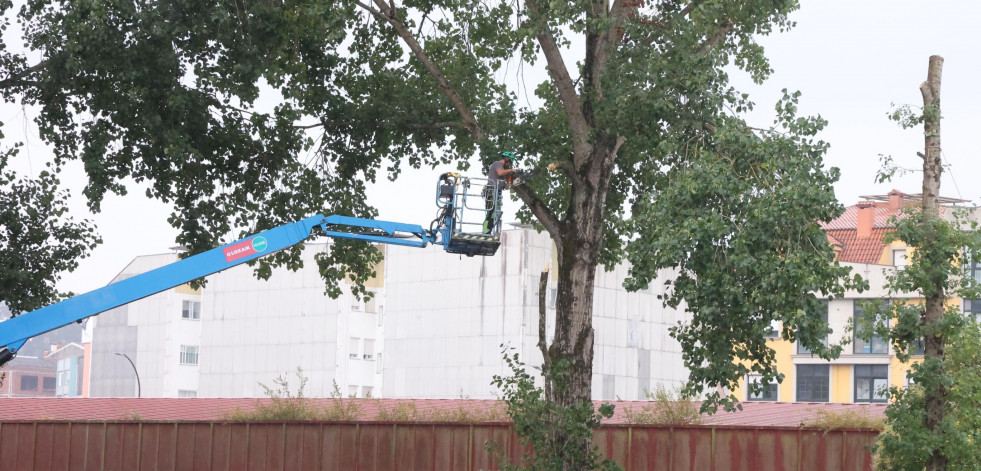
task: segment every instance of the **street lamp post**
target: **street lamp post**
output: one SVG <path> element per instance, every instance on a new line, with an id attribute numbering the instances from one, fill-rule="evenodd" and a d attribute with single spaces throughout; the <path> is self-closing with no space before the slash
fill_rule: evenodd
<path id="1" fill-rule="evenodd" d="M 137 383 L 138 389 L 138 398 L 141 397 L 141 386 L 139 377 L 137 369 L 133 361 L 124 353 L 120 353 L 116 352 L 115 355 L 124 357 L 128 360 L 131 365 L 136 376 Z"/>

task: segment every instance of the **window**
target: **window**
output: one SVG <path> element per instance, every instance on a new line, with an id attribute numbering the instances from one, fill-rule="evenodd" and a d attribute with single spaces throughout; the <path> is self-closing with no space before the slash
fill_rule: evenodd
<path id="1" fill-rule="evenodd" d="M 370 299 L 365 301 L 365 309 L 364 309 L 366 313 L 376 313 L 377 311 L 377 307 L 376 309 L 377 304 L 375 296 L 374 296 Z"/>
<path id="2" fill-rule="evenodd" d="M 360 339 L 351 337 L 350 340 L 350 344 L 349 359 L 360 359 Z"/>
<path id="3" fill-rule="evenodd" d="M 829 402 L 830 365 L 797 365 L 797 375 L 796 400 L 799 402 Z"/>
<path id="4" fill-rule="evenodd" d="M 184 365 L 197 365 L 199 361 L 199 347 L 197 346 L 182 345 L 180 353 L 180 363 Z"/>
<path id="5" fill-rule="evenodd" d="M 182 305 L 182 319 L 199 320 L 200 318 L 201 303 L 198 301 L 183 300 Z"/>
<path id="6" fill-rule="evenodd" d="M 765 333 L 765 337 L 773 339 L 781 337 L 781 325 L 782 325 L 781 321 L 774 319 L 770 323 L 766 332 Z"/>
<path id="7" fill-rule="evenodd" d="M 374 360 L 374 339 L 364 339 L 364 347 L 363 360 Z"/>
<path id="8" fill-rule="evenodd" d="M 354 385 L 350 385 L 348 391 L 348 397 L 351 398 L 356 398 L 358 395 L 358 386 Z"/>
<path id="9" fill-rule="evenodd" d="M 976 321 L 981 322 L 981 299 L 977 299 L 973 300 L 964 300 L 964 314 L 974 318 Z M 976 283 L 981 283 L 981 260 L 972 255 L 969 262 L 966 275 L 974 279 Z"/>
<path id="10" fill-rule="evenodd" d="M 964 314 L 973 319 L 978 322 L 981 322 L 981 299 L 975 300 L 968 300 L 970 299 L 964 301 Z"/>
<path id="11" fill-rule="evenodd" d="M 816 317 L 820 316 L 821 320 L 822 320 L 826 326 L 828 322 L 828 306 L 829 302 L 825 299 L 826 300 L 819 300 L 818 312 L 814 312 L 809 314 L 810 315 Z M 808 354 L 812 353 L 809 349 L 798 343 L 798 348 L 797 350 L 798 354 Z M 828 342 L 827 336 L 820 342 L 826 346 Z"/>
<path id="12" fill-rule="evenodd" d="M 900 249 L 892 249 L 892 264 L 897 267 L 905 267 L 907 264 L 907 259 L 906 248 Z"/>
<path id="13" fill-rule="evenodd" d="M 917 355 L 921 356 L 924 355 L 925 349 L 925 341 L 922 337 L 916 341 L 913 345 L 914 350 L 913 355 Z"/>
<path id="14" fill-rule="evenodd" d="M 42 381 L 42 387 L 43 391 L 49 392 L 53 392 L 57 389 L 56 379 L 55 377 L 44 377 Z"/>
<path id="15" fill-rule="evenodd" d="M 38 388 L 38 376 L 28 376 L 24 375 L 26 376 L 21 376 L 20 389 L 23 391 L 36 391 Z"/>
<path id="16" fill-rule="evenodd" d="M 197 396 L 197 391 L 195 390 L 187 390 L 179 389 L 178 392 L 177 397 L 180 398 L 196 398 Z"/>
<path id="17" fill-rule="evenodd" d="M 858 334 L 858 319 L 866 315 L 862 304 L 868 300 L 862 299 L 855 299 L 853 321 L 855 328 L 853 342 L 854 347 L 853 354 L 888 354 L 888 344 L 885 339 L 874 335 L 869 342 L 860 338 Z"/>
<path id="18" fill-rule="evenodd" d="M 778 385 L 776 382 L 766 383 L 767 384 L 762 383 L 762 376 L 757 374 L 749 374 L 746 379 L 747 401 L 778 401 Z M 751 384 L 757 384 L 761 386 L 760 391 L 755 393 L 751 389 Z"/>
<path id="19" fill-rule="evenodd" d="M 372 397 L 373 387 L 369 386 L 364 386 L 363 389 L 363 397 L 367 398 L 371 398 Z"/>
<path id="20" fill-rule="evenodd" d="M 855 402 L 887 402 L 888 372 L 888 365 L 854 365 L 854 386 Z"/>

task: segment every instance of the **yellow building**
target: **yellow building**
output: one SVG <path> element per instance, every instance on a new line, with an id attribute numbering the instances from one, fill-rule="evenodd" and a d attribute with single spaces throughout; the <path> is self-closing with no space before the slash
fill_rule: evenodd
<path id="1" fill-rule="evenodd" d="M 892 230 L 890 219 L 901 214 L 904 207 L 921 203 L 918 195 L 912 195 L 893 190 L 887 195 L 862 197 L 867 200 L 848 207 L 843 215 L 823 226 L 840 262 L 868 281 L 870 289 L 864 292 L 847 292 L 844 298 L 827 301 L 827 320 L 833 331 L 826 340 L 836 345 L 849 340 L 839 358 L 830 362 L 813 356 L 800 345 L 779 338 L 779 325 L 773 328 L 773 339 L 768 342 L 776 353 L 777 370 L 785 376 L 782 384 L 768 383 L 761 394 L 751 395 L 748 388 L 742 387 L 735 391 L 736 398 L 745 401 L 817 402 L 851 403 L 856 402 L 887 402 L 885 391 L 888 386 L 906 386 L 909 365 L 899 361 L 886 341 L 878 337 L 866 342 L 845 329 L 856 315 L 861 315 L 861 301 L 874 298 L 886 298 L 889 294 L 884 287 L 888 275 L 905 267 L 908 248 L 900 241 L 885 243 L 882 238 Z M 941 197 L 942 215 L 949 218 L 952 206 L 967 201 Z M 950 303 L 963 306 L 969 312 L 981 312 L 981 300 L 975 303 L 951 298 Z M 921 300 L 912 294 L 905 298 L 910 302 Z M 759 376 L 749 375 L 747 381 L 760 381 Z M 893 294 L 893 299 L 904 297 Z"/>

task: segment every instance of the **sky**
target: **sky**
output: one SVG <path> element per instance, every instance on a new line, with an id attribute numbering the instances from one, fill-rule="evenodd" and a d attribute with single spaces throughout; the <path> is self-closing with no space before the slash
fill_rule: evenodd
<path id="1" fill-rule="evenodd" d="M 802 0 L 802 6 L 791 17 L 798 25 L 791 31 L 760 39 L 775 71 L 763 85 L 756 85 L 740 74 L 733 74 L 733 85 L 751 94 L 758 107 L 748 118 L 755 127 L 767 127 L 773 122 L 773 106 L 784 88 L 801 91 L 800 114 L 819 115 L 830 122 L 819 138 L 830 144 L 825 165 L 840 168 L 841 177 L 835 188 L 837 199 L 845 205 L 855 204 L 864 195 L 882 195 L 894 188 L 909 193 L 920 193 L 922 173 L 913 172 L 882 184 L 874 183 L 880 155 L 890 155 L 898 166 L 918 169 L 922 163 L 915 153 L 923 149 L 922 129 L 903 130 L 886 116 L 898 105 L 922 106 L 919 86 L 926 78 L 929 55 L 945 57 L 941 94 L 943 155 L 948 166 L 941 183 L 941 194 L 981 203 L 981 186 L 973 185 L 975 175 L 981 174 L 981 163 L 975 154 L 976 142 L 971 139 L 979 134 L 981 99 L 977 84 L 981 71 L 976 19 L 981 17 L 981 2 L 963 0 Z M 74 272 L 63 275 L 59 289 L 82 293 L 105 285 L 136 256 L 170 251 L 176 232 L 166 221 L 170 210 L 165 204 L 144 198 L 143 187 L 130 182 L 130 195 L 106 199 L 101 214 L 89 215 L 80 197 L 72 203 L 73 215 L 94 220 L 104 241 Z M 369 188 L 369 202 L 379 208 L 379 219 L 427 225 L 436 214 L 435 193 L 437 175 L 452 168 L 404 172 L 397 182 L 383 182 Z M 19 170 L 37 174 L 50 154 L 38 138 L 29 110 L 4 104 L 0 109 L 6 137 L 27 142 L 16 164 Z M 81 169 L 75 166 L 63 179 L 71 193 L 79 194 L 84 184 Z M 516 203 L 506 204 L 504 222 L 512 221 Z"/>

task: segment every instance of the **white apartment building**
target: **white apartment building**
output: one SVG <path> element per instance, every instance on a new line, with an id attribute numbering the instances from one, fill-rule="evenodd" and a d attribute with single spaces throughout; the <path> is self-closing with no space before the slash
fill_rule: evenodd
<path id="1" fill-rule="evenodd" d="M 135 397 L 139 391 L 143 397 L 266 397 L 263 385 L 275 389 L 275 379 L 284 377 L 295 391 L 300 386 L 296 374 L 298 368 L 308 380 L 303 393 L 314 398 L 333 394 L 335 381 L 342 396 L 378 395 L 382 378 L 373 353 L 383 348 L 378 311 L 381 305 L 378 299 L 356 302 L 347 289 L 338 301 L 324 295 L 324 286 L 313 257 L 328 246 L 324 244 L 308 244 L 302 253 L 304 268 L 296 272 L 283 268 L 274 269 L 270 280 L 257 280 L 251 267 L 244 264 L 207 277 L 207 287 L 197 291 L 184 284 L 99 315 L 93 330 L 93 364 L 90 376 L 92 397 Z M 177 261 L 176 253 L 137 257 L 113 282 Z M 127 360 L 134 361 L 136 372 Z"/>
<path id="2" fill-rule="evenodd" d="M 126 353 L 137 364 L 144 397 L 265 397 L 264 385 L 275 389 L 274 380 L 283 375 L 295 389 L 297 367 L 308 380 L 303 393 L 309 397 L 326 397 L 337 389 L 342 396 L 405 398 L 495 398 L 499 394 L 490 383 L 494 375 L 506 374 L 501 345 L 515 348 L 530 368 L 542 364 L 538 346 L 538 288 L 541 269 L 552 266 L 553 276 L 549 283 L 547 329 L 550 334 L 554 327 L 555 265 L 551 239 L 525 226 L 503 232 L 501 248 L 495 256 L 469 258 L 445 253 L 440 247 L 416 248 L 385 246 L 386 259 L 369 285 L 376 297 L 366 302 L 355 300 L 347 288 L 337 301 L 326 296 L 314 257 L 329 244 L 307 244 L 302 254 L 305 267 L 295 273 L 284 268 L 274 269 L 269 281 L 256 280 L 251 267 L 243 265 L 209 276 L 206 287 L 198 293 L 183 285 L 100 315 L 93 336 L 92 396 L 133 396 L 136 389 L 134 372 L 120 353 Z M 684 314 L 663 307 L 657 297 L 664 284 L 660 279 L 640 293 L 627 293 L 621 286 L 627 270 L 622 266 L 611 272 L 597 270 L 594 313 L 595 341 L 593 398 L 600 399 L 644 399 L 644 392 L 658 383 L 678 384 L 687 378 L 678 344 L 667 332 Z M 176 260 L 176 254 L 136 258 L 119 277 L 129 276 Z"/>
<path id="3" fill-rule="evenodd" d="M 268 281 L 257 280 L 251 267 L 243 265 L 209 276 L 207 285 L 204 289 L 201 326 L 200 397 L 266 397 L 261 384 L 275 389 L 274 380 L 282 375 L 294 390 L 298 387 L 297 368 L 308 379 L 303 394 L 312 397 L 324 397 L 333 394 L 335 382 L 341 396 L 377 396 L 381 386 L 381 371 L 377 360 L 384 345 L 381 328 L 381 281 L 369 281 L 370 288 L 380 294 L 368 302 L 355 300 L 346 286 L 340 299 L 332 299 L 325 295 L 324 282 L 317 271 L 316 254 L 330 248 L 327 244 L 306 244 L 302 254 L 303 268 L 295 272 L 282 268 L 274 269 Z"/>
<path id="4" fill-rule="evenodd" d="M 92 330 L 92 358 L 89 376 L 91 397 L 175 397 L 194 397 L 198 389 L 199 373 L 199 352 L 201 344 L 201 290 L 193 290 L 187 285 L 182 285 L 106 312 L 90 319 L 95 324 Z M 116 282 L 177 261 L 177 253 L 138 256 L 111 281 Z"/>
<path id="5" fill-rule="evenodd" d="M 493 376 L 510 374 L 503 360 L 502 345 L 513 347 L 530 369 L 543 363 L 538 345 L 538 294 L 541 270 L 550 266 L 551 272 L 547 296 L 546 330 L 550 342 L 555 320 L 555 253 L 550 237 L 527 226 L 503 232 L 501 248 L 494 257 L 464 257 L 447 255 L 438 247 L 423 250 L 399 247 L 387 247 L 385 288 L 387 309 L 385 325 L 384 398 L 496 398 L 499 392 L 490 384 Z M 661 383 L 671 386 L 687 380 L 679 343 L 669 336 L 668 329 L 686 313 L 665 308 L 657 297 L 663 291 L 663 278 L 652 283 L 650 289 L 631 294 L 621 287 L 628 268 L 620 266 L 610 273 L 598 267 L 594 298 L 595 347 L 592 395 L 594 399 L 645 399 L 644 392 Z"/>

